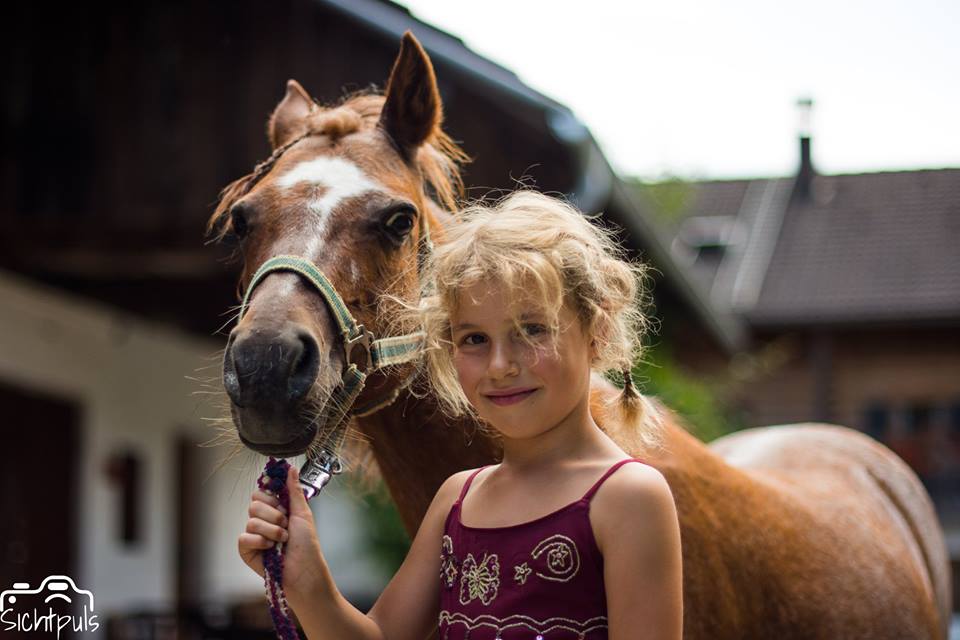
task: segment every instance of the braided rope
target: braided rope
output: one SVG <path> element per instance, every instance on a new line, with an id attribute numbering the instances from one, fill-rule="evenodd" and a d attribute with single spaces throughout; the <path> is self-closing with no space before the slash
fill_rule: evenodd
<path id="1" fill-rule="evenodd" d="M 299 640 L 300 636 L 292 619 L 283 587 L 284 543 L 278 541 L 275 546 L 263 551 L 264 576 L 266 597 L 269 604 L 270 614 L 279 640 Z M 265 466 L 263 474 L 258 480 L 258 487 L 263 491 L 274 494 L 288 515 L 290 512 L 290 495 L 286 485 L 287 476 L 290 464 L 283 459 L 276 459 L 271 456 Z"/>

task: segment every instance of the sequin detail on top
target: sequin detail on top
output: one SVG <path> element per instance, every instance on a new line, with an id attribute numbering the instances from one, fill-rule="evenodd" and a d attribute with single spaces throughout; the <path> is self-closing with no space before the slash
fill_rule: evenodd
<path id="1" fill-rule="evenodd" d="M 521 564 L 514 567 L 514 580 L 520 584 L 524 584 L 532 571 L 526 561 Z"/>
<path id="2" fill-rule="evenodd" d="M 458 566 L 459 562 L 453 551 L 453 542 L 449 535 L 442 536 L 441 555 L 441 582 L 447 589 L 451 588 L 456 584 L 456 580 L 459 570 Z"/>
<path id="3" fill-rule="evenodd" d="M 465 483 L 446 520 L 441 549 L 443 585 L 448 586 L 446 569 L 459 557 L 459 589 L 444 588 L 440 590 L 439 632 L 442 640 L 607 640 L 608 625 L 603 575 L 603 559 L 595 540 L 589 518 L 590 500 L 608 476 L 625 463 L 640 460 L 626 459 L 608 468 L 581 499 L 537 519 L 510 526 L 489 528 L 466 526 L 461 521 L 462 503 L 472 482 L 483 469 L 476 470 Z"/>
<path id="4" fill-rule="evenodd" d="M 585 638 L 587 633 L 598 630 L 604 630 L 608 628 L 606 616 L 599 616 L 582 621 L 559 616 L 541 620 L 520 614 L 516 614 L 503 618 L 485 614 L 472 618 L 461 613 L 453 613 L 441 610 L 440 619 L 441 626 L 445 624 L 449 626 L 462 625 L 465 630 L 472 631 L 476 629 L 485 628 L 493 629 L 497 635 L 492 637 L 500 637 L 504 631 L 517 628 L 526 629 L 540 637 L 556 631 L 567 631 L 577 634 L 577 638 Z"/>

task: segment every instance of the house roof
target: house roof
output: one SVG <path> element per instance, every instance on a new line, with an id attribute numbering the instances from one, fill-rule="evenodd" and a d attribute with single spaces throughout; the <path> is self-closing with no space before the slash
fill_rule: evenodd
<path id="1" fill-rule="evenodd" d="M 794 203 L 787 209 L 772 260 L 755 308 L 749 313 L 753 322 L 830 322 L 945 319 L 960 320 L 960 168 L 815 177 L 812 200 Z"/>
<path id="2" fill-rule="evenodd" d="M 960 321 L 960 168 L 814 176 L 810 198 L 792 197 L 794 178 L 723 181 L 694 183 L 683 218 L 669 226 L 675 256 L 682 256 L 691 236 L 704 240 L 698 229 L 721 228 L 710 219 L 728 220 L 742 235 L 704 259 L 693 259 L 691 268 L 702 285 L 710 289 L 714 303 L 725 305 L 755 326 L 944 321 Z"/>

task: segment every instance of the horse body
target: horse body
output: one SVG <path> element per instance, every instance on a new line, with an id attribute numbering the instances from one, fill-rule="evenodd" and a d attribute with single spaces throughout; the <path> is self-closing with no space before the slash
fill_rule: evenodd
<path id="1" fill-rule="evenodd" d="M 788 582 L 801 590 L 783 601 L 805 607 L 818 619 L 828 637 L 946 637 L 951 607 L 949 563 L 944 540 L 932 502 L 915 473 L 889 449 L 857 430 L 826 424 L 796 424 L 749 429 L 715 440 L 708 448 L 726 464 L 745 475 L 749 493 L 754 495 L 762 515 L 753 522 L 758 531 L 751 537 L 761 544 L 765 542 L 771 570 L 792 574 Z M 729 517 L 750 518 L 751 508 L 731 500 Z M 762 531 L 766 526 L 777 532 L 774 537 Z"/>
<path id="2" fill-rule="evenodd" d="M 913 472 L 889 450 L 859 432 L 830 425 L 791 425 L 744 430 L 705 445 L 690 434 L 668 409 L 664 449 L 644 452 L 604 409 L 617 390 L 600 376 L 593 376 L 591 408 L 597 423 L 625 450 L 661 470 L 673 490 L 680 522 L 684 570 L 684 626 L 686 638 L 945 638 L 949 622 L 951 591 L 944 539 L 928 495 Z M 412 36 L 406 35 L 383 98 L 361 97 L 356 109 L 320 109 L 295 81 L 270 119 L 269 134 L 275 154 L 252 174 L 228 186 L 210 227 L 243 232 L 244 282 L 262 261 L 279 253 L 298 253 L 317 264 L 340 292 L 347 307 L 378 336 L 390 335 L 391 323 L 374 301 L 379 290 L 408 298 L 416 294 L 417 238 L 412 220 L 427 221 L 437 242 L 443 242 L 443 222 L 450 218 L 426 194 L 424 183 L 449 207 L 458 156 L 440 129 L 440 98 L 429 59 Z M 315 425 L 318 409 L 330 400 L 346 359 L 327 308 L 295 273 L 272 274 L 251 298 L 249 310 L 231 333 L 224 359 L 224 381 L 240 441 L 262 454 L 296 455 L 332 436 Z M 413 535 L 437 488 L 452 472 L 497 462 L 498 445 L 475 426 L 446 420 L 429 397 L 415 397 L 402 389 L 396 403 L 353 421 L 354 430 L 368 444 L 408 531 Z M 409 367 L 373 374 L 361 400 L 404 386 Z"/>

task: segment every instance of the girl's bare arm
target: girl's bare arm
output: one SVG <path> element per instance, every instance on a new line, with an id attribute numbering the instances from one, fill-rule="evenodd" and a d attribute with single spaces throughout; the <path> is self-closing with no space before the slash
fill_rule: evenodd
<path id="1" fill-rule="evenodd" d="M 610 640 L 680 640 L 682 636 L 683 606 L 682 589 L 682 564 L 680 530 L 674 500 L 668 484 L 660 472 L 646 465 L 628 465 L 611 477 L 598 493 L 591 508 L 591 519 L 599 547 L 604 555 L 604 576 Z"/>
<path id="2" fill-rule="evenodd" d="M 284 580 L 288 601 L 310 640 L 344 639 L 371 640 L 423 639 L 436 627 L 439 610 L 440 553 L 442 532 L 447 513 L 466 477 L 466 472 L 453 475 L 441 486 L 428 509 L 404 562 L 367 615 L 354 607 L 338 591 L 320 548 L 311 512 L 297 485 L 295 473 L 291 472 L 287 480 L 291 495 L 291 507 L 288 519 L 278 510 L 275 499 L 255 492 L 250 521 L 240 541 L 241 557 L 262 576 L 262 562 L 256 553 L 288 533 Z M 293 579 L 288 583 L 288 572 Z"/>

